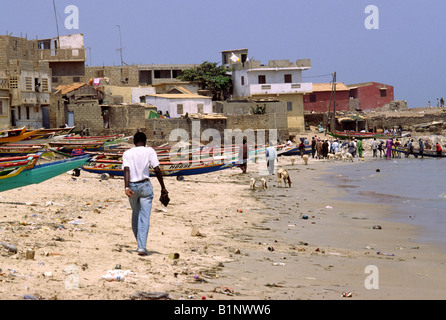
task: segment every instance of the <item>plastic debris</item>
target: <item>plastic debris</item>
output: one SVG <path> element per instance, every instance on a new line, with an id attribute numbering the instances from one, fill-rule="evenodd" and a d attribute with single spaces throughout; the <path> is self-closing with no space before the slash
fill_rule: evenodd
<path id="1" fill-rule="evenodd" d="M 133 272 L 129 270 L 113 269 L 114 270 L 109 270 L 107 274 L 103 275 L 102 278 L 103 279 L 110 282 L 114 281 L 121 282 L 119 281 L 124 281 L 125 277 L 130 274 L 133 274 Z"/>
<path id="2" fill-rule="evenodd" d="M 384 253 L 380 251 L 377 252 L 378 255 L 389 256 L 395 256 L 395 254 L 391 253 Z"/>

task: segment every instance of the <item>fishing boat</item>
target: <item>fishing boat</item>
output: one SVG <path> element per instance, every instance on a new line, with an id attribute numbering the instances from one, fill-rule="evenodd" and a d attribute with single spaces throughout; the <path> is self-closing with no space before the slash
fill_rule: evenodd
<path id="1" fill-rule="evenodd" d="M 25 127 L 22 128 L 7 130 L 0 131 L 0 145 L 3 144 L 13 142 L 17 142 L 25 139 L 29 137 L 33 134 L 37 133 L 40 129 L 35 130 L 27 132 Z"/>
<path id="2" fill-rule="evenodd" d="M 22 156 L 34 153 L 41 152 L 45 152 L 47 149 L 47 145 L 43 144 L 5 144 L 0 146 L 0 157 Z"/>
<path id="3" fill-rule="evenodd" d="M 333 132 L 328 132 L 328 135 L 340 139 L 345 139 L 349 140 L 353 138 L 360 140 L 365 139 L 371 139 L 375 138 L 380 139 L 384 139 L 400 137 L 402 135 L 399 133 L 383 133 L 363 132 L 345 131 L 343 132 L 339 131 L 335 131 Z"/>
<path id="4" fill-rule="evenodd" d="M 83 156 L 81 157 L 69 158 L 61 160 L 45 163 L 35 165 L 30 168 L 25 168 L 15 175 L 7 177 L 4 179 L 0 180 L 0 192 L 9 190 L 33 184 L 37 184 L 74 169 L 79 168 L 86 163 L 90 158 L 90 156 Z"/>
<path id="5" fill-rule="evenodd" d="M 222 170 L 236 166 L 237 160 L 228 161 L 220 160 L 210 159 L 208 160 L 178 161 L 168 162 L 160 162 L 160 168 L 164 176 L 182 176 L 203 174 Z M 124 171 L 122 168 L 122 161 L 118 160 L 104 160 L 96 159 L 82 166 L 83 171 L 100 174 L 106 173 L 112 176 L 124 176 Z M 153 168 L 150 168 L 150 176 L 155 176 Z"/>
<path id="6" fill-rule="evenodd" d="M 49 139 L 57 136 L 66 135 L 70 134 L 74 129 L 75 128 L 73 125 L 72 127 L 56 128 L 42 128 L 37 131 L 24 140 L 30 140 L 45 139 Z M 33 131 L 31 130 L 27 130 L 27 132 Z"/>
<path id="7" fill-rule="evenodd" d="M 160 161 L 160 168 L 164 176 L 174 176 L 178 177 L 202 174 L 214 172 L 234 167 L 239 165 L 238 152 L 231 152 L 208 157 L 200 158 L 198 154 L 198 160 L 188 160 L 190 159 L 175 161 Z M 124 171 L 122 167 L 122 160 L 110 159 L 103 155 L 98 155 L 93 157 L 90 162 L 82 166 L 83 171 L 100 174 L 108 174 L 112 176 L 124 176 Z M 248 161 L 253 161 L 266 152 L 266 148 L 260 148 L 249 151 L 248 157 L 249 157 Z M 278 154 L 281 154 L 285 150 L 284 145 L 275 146 Z M 150 171 L 150 175 L 154 176 L 153 168 Z"/>
<path id="8" fill-rule="evenodd" d="M 22 172 L 23 170 L 32 168 L 36 163 L 40 156 L 40 154 L 34 154 L 30 155 L 17 157 L 10 157 L 0 158 L 0 179 L 4 179 L 12 177 Z"/>
<path id="9" fill-rule="evenodd" d="M 441 155 L 438 155 L 436 150 L 426 149 L 423 150 L 423 155 L 421 155 L 419 148 L 414 148 L 412 152 L 410 153 L 409 153 L 409 149 L 407 147 L 399 146 L 397 147 L 392 147 L 392 150 L 397 152 L 400 153 L 407 155 L 407 154 L 412 155 L 416 157 L 427 157 L 442 158 L 446 157 L 446 152 L 444 151 L 441 152 Z"/>
<path id="10" fill-rule="evenodd" d="M 281 150 L 278 153 L 279 156 L 286 156 L 301 155 L 298 145 L 292 145 L 290 146 L 286 146 Z M 311 146 L 312 145 L 306 145 L 304 150 L 304 154 L 310 154 L 312 153 Z"/>

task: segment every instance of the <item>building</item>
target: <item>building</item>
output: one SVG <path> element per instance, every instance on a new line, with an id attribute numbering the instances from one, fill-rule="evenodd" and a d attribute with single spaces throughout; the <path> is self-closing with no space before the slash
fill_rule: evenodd
<path id="1" fill-rule="evenodd" d="M 306 93 L 303 98 L 304 104 L 304 108 L 305 112 L 333 112 L 334 101 L 333 84 L 331 83 L 313 83 L 313 91 L 310 93 Z M 350 89 L 343 83 L 338 82 L 336 85 L 336 96 L 335 94 L 336 103 L 335 110 L 337 111 L 350 110 Z"/>
<path id="2" fill-rule="evenodd" d="M 263 98 L 274 98 L 287 103 L 287 111 L 288 127 L 290 131 L 304 131 L 305 127 L 304 122 L 304 112 L 303 95 L 313 90 L 311 82 L 303 82 L 302 77 L 302 71 L 307 70 L 311 68 L 311 62 L 308 58 L 303 60 L 297 60 L 295 64 L 287 60 L 273 60 L 269 61 L 268 65 L 263 65 L 258 61 L 254 60 L 250 60 L 243 62 L 236 62 L 232 64 L 233 99 L 244 99 L 249 100 Z"/>
<path id="3" fill-rule="evenodd" d="M 368 111 L 373 110 L 387 106 L 394 101 L 394 90 L 392 86 L 374 82 L 361 83 L 346 85 L 337 81 L 336 88 L 336 104 L 335 111 Z M 333 112 L 334 99 L 333 83 L 314 83 L 312 92 L 304 95 L 304 108 L 305 112 Z"/>
<path id="4" fill-rule="evenodd" d="M 167 112 L 171 118 L 178 118 L 186 115 L 186 114 L 204 113 L 208 114 L 213 113 L 212 104 L 212 97 L 195 94 L 182 87 L 175 87 L 170 90 L 161 94 L 145 94 L 145 100 L 141 102 L 155 106 L 159 112 L 160 110 L 164 116 Z"/>
<path id="5" fill-rule="evenodd" d="M 354 109 L 364 111 L 368 111 L 381 108 L 395 100 L 394 99 L 394 90 L 393 86 L 375 82 L 368 82 L 362 83 L 352 84 L 348 85 L 350 92 L 351 103 Z"/>
<path id="6" fill-rule="evenodd" d="M 136 65 L 112 66 L 87 66 L 85 74 L 84 82 L 88 82 L 92 80 L 99 85 L 106 83 L 112 85 L 131 86 L 135 87 L 140 86 L 148 86 L 163 83 L 174 83 L 181 82 L 181 80 L 177 79 L 182 74 L 183 70 L 193 68 L 197 66 L 196 64 L 140 64 Z"/>
<path id="7" fill-rule="evenodd" d="M 48 39 L 43 39 L 37 40 L 39 48 L 39 60 L 48 62 L 49 66 L 52 71 L 52 82 L 55 86 L 82 82 L 86 82 L 85 75 L 86 50 L 84 47 L 84 39 L 83 34 L 71 34 Z"/>
<path id="8" fill-rule="evenodd" d="M 49 112 L 51 89 L 51 70 L 48 62 L 40 60 L 40 52 L 37 40 L 28 40 L 25 38 L 2 35 L 0 38 L 0 128 L 5 129 L 12 127 L 18 127 L 25 126 L 29 128 L 34 128 L 49 127 Z"/>
<path id="9" fill-rule="evenodd" d="M 104 98 L 104 94 L 102 91 L 92 87 L 85 83 L 76 83 L 68 85 L 61 85 L 55 88 L 56 91 L 59 91 L 62 96 L 64 105 L 64 115 L 65 123 L 69 126 L 75 126 L 77 131 L 86 128 L 98 128 L 102 127 L 107 128 L 108 121 L 106 111 L 107 106 L 101 107 Z"/>

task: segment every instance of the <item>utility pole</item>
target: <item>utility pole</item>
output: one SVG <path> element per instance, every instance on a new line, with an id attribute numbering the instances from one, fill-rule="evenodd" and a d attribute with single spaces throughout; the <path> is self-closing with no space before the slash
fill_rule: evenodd
<path id="1" fill-rule="evenodd" d="M 331 131 L 333 132 L 335 131 L 336 119 L 335 112 L 336 114 L 336 72 L 334 72 L 333 77 L 333 84 L 334 88 L 333 101 L 334 101 L 333 108 L 333 113 L 331 121 L 332 121 L 331 127 Z"/>

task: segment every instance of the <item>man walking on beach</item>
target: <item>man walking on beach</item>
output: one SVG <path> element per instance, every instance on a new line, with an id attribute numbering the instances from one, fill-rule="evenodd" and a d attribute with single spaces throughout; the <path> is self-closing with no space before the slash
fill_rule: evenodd
<path id="1" fill-rule="evenodd" d="M 124 180 L 125 186 L 125 193 L 128 197 L 132 210 L 132 229 L 137 242 L 137 251 L 139 255 L 148 255 L 146 246 L 150 223 L 150 219 L 153 197 L 154 197 L 152 184 L 151 184 L 149 175 L 151 166 L 154 170 L 155 174 L 160 184 L 162 196 L 169 194 L 165 187 L 156 152 L 150 147 L 146 147 L 146 135 L 142 132 L 137 132 L 133 138 L 135 146 L 124 152 L 123 157 Z"/>
<path id="2" fill-rule="evenodd" d="M 273 175 L 274 173 L 275 166 L 275 162 L 277 158 L 277 154 L 276 149 L 273 145 L 273 143 L 270 143 L 270 145 L 266 150 L 266 155 L 267 167 L 270 175 Z"/>
<path id="3" fill-rule="evenodd" d="M 242 172 L 243 173 L 247 173 L 248 152 L 247 139 L 245 138 L 243 138 L 243 143 L 242 147 L 239 148 L 239 163 L 240 163 L 239 167 L 241 168 Z"/>
<path id="4" fill-rule="evenodd" d="M 377 146 L 378 148 L 377 142 L 375 137 L 373 141 L 372 140 L 371 148 L 373 152 L 373 157 L 377 157 Z"/>

